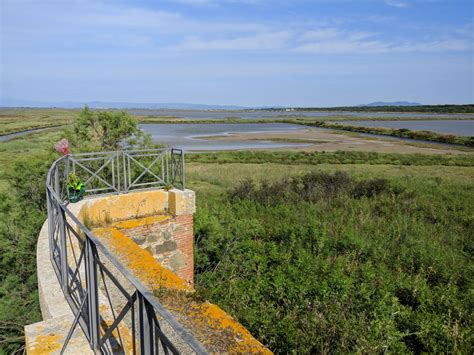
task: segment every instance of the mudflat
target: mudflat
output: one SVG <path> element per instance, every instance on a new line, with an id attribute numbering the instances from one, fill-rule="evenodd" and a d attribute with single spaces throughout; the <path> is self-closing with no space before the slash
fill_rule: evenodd
<path id="1" fill-rule="evenodd" d="M 277 150 L 323 151 L 367 151 L 385 153 L 411 153 L 434 154 L 474 154 L 474 149 L 465 147 L 427 142 L 403 140 L 392 137 L 381 137 L 375 136 L 371 137 L 352 132 L 343 132 L 325 129 L 311 127 L 302 131 L 294 132 L 276 132 L 233 134 L 201 137 L 200 139 L 234 141 L 252 141 L 256 140 L 308 144 L 305 146 L 297 146 L 293 147 L 277 148 Z"/>

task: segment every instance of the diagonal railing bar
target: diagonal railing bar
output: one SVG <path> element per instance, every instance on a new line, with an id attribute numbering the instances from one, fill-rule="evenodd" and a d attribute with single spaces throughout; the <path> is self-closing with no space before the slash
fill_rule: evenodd
<path id="1" fill-rule="evenodd" d="M 131 186 L 133 186 L 137 183 L 136 182 L 140 180 L 142 176 L 144 176 L 147 172 L 151 174 L 158 179 L 164 182 L 164 180 L 157 176 L 150 170 L 160 157 L 156 157 L 151 164 L 146 168 L 145 169 L 131 184 Z M 138 163 L 133 157 L 132 159 Z"/>
<path id="2" fill-rule="evenodd" d="M 89 294 L 86 294 L 83 299 L 79 308 L 78 311 L 75 316 L 71 327 L 64 341 L 64 343 L 60 353 L 62 355 L 66 349 L 68 344 L 77 325 L 78 324 L 82 309 L 84 308 L 88 295 Z"/>
<path id="3" fill-rule="evenodd" d="M 100 272 L 102 277 L 103 286 L 106 293 L 106 298 L 109 304 L 110 309 L 114 320 L 112 324 L 108 328 L 105 335 L 99 340 L 99 347 L 102 347 L 108 339 L 114 330 L 117 329 L 118 336 L 120 341 L 120 346 L 124 349 L 124 343 L 121 334 L 120 330 L 118 327 L 118 325 L 125 316 L 128 310 L 127 306 L 130 306 L 128 301 L 119 314 L 119 318 L 118 322 L 117 319 L 108 289 L 105 279 L 104 271 L 99 267 Z"/>
<path id="4" fill-rule="evenodd" d="M 99 180 L 103 182 L 105 184 L 110 187 L 110 189 L 116 190 L 116 188 L 110 184 L 110 183 L 98 176 L 93 172 L 85 166 L 78 161 L 76 159 L 75 163 L 79 166 L 81 167 Z"/>
<path id="5" fill-rule="evenodd" d="M 68 286 L 70 289 L 76 281 L 76 277 L 78 278 L 77 282 L 82 285 L 82 281 L 80 275 L 80 267 L 83 259 L 84 253 L 85 255 L 84 251 L 82 251 L 79 258 L 79 262 L 77 263 L 76 264 L 76 268 L 74 271 Z M 72 292 L 76 289 L 71 289 L 70 293 L 71 292 Z"/>
<path id="6" fill-rule="evenodd" d="M 158 319 L 157 320 L 156 314 L 153 314 L 153 320 L 155 325 L 155 329 L 156 335 L 156 339 L 159 338 L 163 348 L 165 350 L 165 354 L 169 353 L 168 352 L 168 348 L 170 349 L 173 354 L 179 354 L 179 352 L 178 351 L 161 330 Z"/>
<path id="7" fill-rule="evenodd" d="M 106 167 L 113 162 L 113 156 L 105 161 L 104 162 L 101 167 L 97 170 L 96 171 L 94 175 L 90 177 L 89 178 L 84 184 L 88 184 L 93 177 L 98 177 L 98 174 Z M 113 167 L 112 168 L 113 170 Z M 113 187 L 113 184 L 112 185 Z"/>
<path id="8" fill-rule="evenodd" d="M 107 274 L 107 275 L 118 289 L 119 289 L 122 294 L 122 295 L 126 297 L 128 301 L 130 301 L 132 296 L 130 296 L 130 295 L 120 283 L 114 275 L 108 270 L 103 263 L 99 260 L 98 263 L 100 269 Z"/>
<path id="9" fill-rule="evenodd" d="M 122 309 L 117 317 L 116 318 L 114 314 L 114 321 L 108 328 L 106 332 L 100 341 L 100 347 L 101 345 L 102 347 L 112 334 L 116 328 L 119 335 L 122 346 L 123 348 L 123 340 L 120 333 L 120 329 L 118 327 L 119 324 L 127 314 L 130 309 L 132 308 L 132 304 L 136 301 L 136 294 L 133 295 L 130 302 L 129 300 Z"/>
<path id="10" fill-rule="evenodd" d="M 71 247 L 71 249 L 75 263 L 76 269 L 74 272 L 73 276 L 71 277 L 71 281 L 69 285 L 70 288 L 75 280 L 75 278 L 78 274 L 79 282 L 80 283 L 82 283 L 79 272 L 81 263 L 84 255 L 84 249 L 83 247 L 79 255 L 79 260 L 77 260 L 77 259 L 74 246 L 71 237 L 70 233 L 71 229 L 69 228 L 67 229 L 68 233 L 68 237 Z"/>
<path id="11" fill-rule="evenodd" d="M 144 173 L 148 172 L 158 180 L 157 182 L 161 182 L 165 183 L 164 179 L 158 176 L 148 169 L 151 168 L 151 164 L 148 168 L 143 165 L 142 163 L 137 160 L 132 156 L 130 154 L 126 154 L 127 158 L 128 156 L 129 161 L 132 160 L 138 165 L 144 169 L 144 172 L 138 177 L 140 178 L 142 177 Z M 137 179 L 132 183 L 130 183 L 130 186 L 132 186 L 136 183 Z M 159 157 L 157 157 L 156 161 Z"/>

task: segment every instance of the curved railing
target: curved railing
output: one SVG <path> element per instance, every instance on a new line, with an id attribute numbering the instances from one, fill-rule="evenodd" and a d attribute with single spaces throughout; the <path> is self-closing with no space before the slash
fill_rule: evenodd
<path id="1" fill-rule="evenodd" d="M 66 180 L 72 171 L 81 177 L 85 183 L 89 194 L 112 193 L 125 193 L 133 189 L 177 185 L 184 190 L 184 159 L 182 150 L 144 150 L 67 155 L 55 161 L 48 172 L 46 184 L 49 236 L 49 244 L 52 264 L 65 297 L 74 315 L 74 321 L 64 342 L 63 351 L 66 347 L 77 326 L 80 326 L 93 351 L 103 353 L 123 353 L 128 352 L 144 354 L 165 353 L 179 353 L 182 348 L 198 353 L 207 353 L 204 347 L 173 317 L 144 285 L 131 274 L 101 242 L 68 208 Z"/>

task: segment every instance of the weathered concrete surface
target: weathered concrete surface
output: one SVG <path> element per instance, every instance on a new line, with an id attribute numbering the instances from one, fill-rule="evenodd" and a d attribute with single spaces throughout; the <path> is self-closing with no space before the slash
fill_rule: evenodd
<path id="1" fill-rule="evenodd" d="M 37 251 L 36 255 L 37 259 L 37 272 L 40 306 L 43 320 L 47 320 L 58 317 L 67 316 L 72 316 L 72 312 L 65 298 L 61 289 L 55 272 L 52 265 L 50 257 L 50 251 L 48 237 L 48 221 L 45 221 L 39 234 L 37 245 Z"/>
<path id="2" fill-rule="evenodd" d="M 32 324 L 25 327 L 26 350 L 29 355 L 46 354 L 60 354 L 67 332 L 71 327 L 73 320 L 72 314 L 57 317 L 44 321 Z M 93 354 L 86 339 L 83 334 L 81 328 L 77 327 L 72 336 L 64 353 L 65 354 L 79 354 L 84 355 Z"/>
<path id="3" fill-rule="evenodd" d="M 195 196 L 195 192 L 191 190 L 183 190 L 173 189 L 169 191 L 169 213 L 175 216 L 186 215 L 192 215 L 196 212 Z"/>
<path id="4" fill-rule="evenodd" d="M 50 250 L 48 236 L 48 221 L 46 220 L 43 225 L 38 236 L 37 249 L 37 271 L 39 298 L 43 321 L 25 326 L 25 332 L 26 352 L 29 354 L 59 354 L 66 336 L 72 324 L 74 317 L 61 289 L 50 259 Z M 80 327 L 77 327 L 70 342 L 66 354 L 92 354 L 89 344 Z"/>
<path id="5" fill-rule="evenodd" d="M 151 190 L 132 192 L 126 194 L 105 196 L 98 198 L 88 199 L 74 205 L 80 205 L 80 219 L 96 226 L 101 225 L 108 224 L 112 218 L 114 221 L 123 220 L 127 220 L 168 213 L 175 216 L 180 215 L 195 214 L 195 193 L 191 190 L 183 190 L 172 189 L 168 191 L 164 190 Z"/>

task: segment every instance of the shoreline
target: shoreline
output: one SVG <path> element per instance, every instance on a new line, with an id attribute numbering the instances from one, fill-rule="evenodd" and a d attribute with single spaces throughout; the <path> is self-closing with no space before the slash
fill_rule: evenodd
<path id="1" fill-rule="evenodd" d="M 384 137 L 370 136 L 362 136 L 358 133 L 351 135 L 349 131 L 342 132 L 325 128 L 313 127 L 309 127 L 303 131 L 293 132 L 270 132 L 248 133 L 232 133 L 225 135 L 217 135 L 199 136 L 199 139 L 227 141 L 265 141 L 294 143 L 309 144 L 309 146 L 299 147 L 293 147 L 289 146 L 284 148 L 268 149 L 266 150 L 278 150 L 316 152 L 355 151 L 388 153 L 410 153 L 433 154 L 474 154 L 474 149 L 465 146 L 445 144 L 440 148 L 440 143 L 425 141 L 418 141 L 408 142 L 401 138 L 388 136 Z M 410 143 L 415 143 L 424 144 L 422 146 L 409 144 Z"/>

